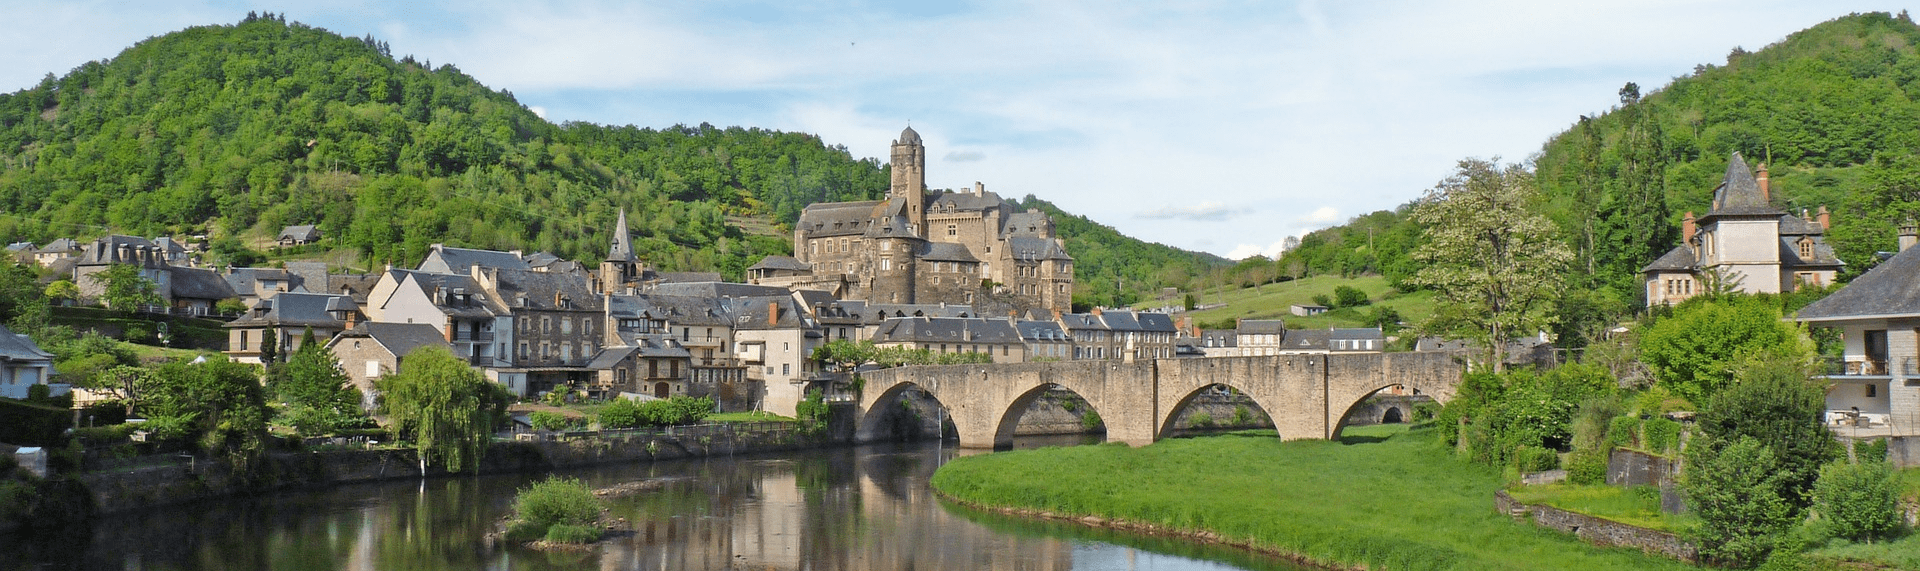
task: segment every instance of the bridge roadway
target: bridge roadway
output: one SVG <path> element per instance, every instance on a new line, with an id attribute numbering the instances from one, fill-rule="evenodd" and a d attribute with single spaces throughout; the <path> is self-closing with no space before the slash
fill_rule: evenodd
<path id="1" fill-rule="evenodd" d="M 1273 420 L 1282 439 L 1330 439 L 1340 431 L 1349 412 L 1370 395 L 1396 384 L 1444 402 L 1450 399 L 1465 370 L 1462 357 L 1450 352 L 1397 353 L 1190 358 L 1137 361 L 1084 361 L 903 367 L 863 373 L 865 382 L 858 405 L 858 440 L 880 439 L 885 415 L 868 412 L 898 407 L 902 392 L 918 386 L 946 407 L 957 430 L 961 447 L 985 448 L 1010 446 L 1020 415 L 1054 384 L 1083 396 L 1105 423 L 1107 440 L 1137 446 L 1149 444 L 1172 431 L 1178 414 L 1191 399 L 1213 384 L 1235 388 L 1253 399 Z"/>

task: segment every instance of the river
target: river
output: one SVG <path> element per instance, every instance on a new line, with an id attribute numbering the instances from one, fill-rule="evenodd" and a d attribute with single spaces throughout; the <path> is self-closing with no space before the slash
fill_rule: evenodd
<path id="1" fill-rule="evenodd" d="M 388 482 L 215 501 L 102 517 L 79 529 L 0 534 L 0 569 L 229 570 L 628 570 L 798 569 L 819 570 L 1139 569 L 1148 570 L 1300 569 L 1282 560 L 1228 548 L 1197 545 L 1184 541 L 986 514 L 943 503 L 934 497 L 926 483 L 938 465 L 964 452 L 932 441 L 612 466 L 562 473 L 599 487 L 640 480 L 665 480 L 665 488 L 611 501 L 611 512 L 633 522 L 634 534 L 612 538 L 580 552 L 543 552 L 522 548 L 488 549 L 482 537 L 508 512 L 515 490 L 544 475 L 522 474 Z M 1071 437 L 1021 438 L 1016 447 L 1074 443 Z"/>

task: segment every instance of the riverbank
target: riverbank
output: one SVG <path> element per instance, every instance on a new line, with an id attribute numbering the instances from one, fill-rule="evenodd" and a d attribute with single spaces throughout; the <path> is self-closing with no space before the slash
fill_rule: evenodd
<path id="1" fill-rule="evenodd" d="M 1349 428 L 1344 442 L 1309 441 L 1281 442 L 1269 433 L 1247 433 L 1164 441 L 1138 449 L 1111 445 L 1010 452 L 959 458 L 937 471 L 931 485 L 943 495 L 967 504 L 1079 520 L 1082 524 L 1173 534 L 1277 554 L 1326 568 L 1388 568 L 1397 570 L 1570 569 L 1597 570 L 1692 569 L 1686 564 L 1630 550 L 1593 547 L 1566 535 L 1515 522 L 1490 508 L 1489 499 L 1502 486 L 1499 472 L 1455 458 L 1423 431 L 1408 432 L 1404 425 Z"/>

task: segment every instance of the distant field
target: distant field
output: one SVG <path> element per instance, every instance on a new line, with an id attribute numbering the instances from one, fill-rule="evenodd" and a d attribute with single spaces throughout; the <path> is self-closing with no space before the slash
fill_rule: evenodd
<path id="1" fill-rule="evenodd" d="M 1316 276 L 1295 281 L 1268 284 L 1255 288 L 1212 289 L 1195 293 L 1201 306 L 1224 303 L 1224 307 L 1196 311 L 1188 314 L 1198 323 L 1229 321 L 1236 319 L 1285 319 L 1290 328 L 1358 327 L 1363 325 L 1365 316 L 1372 311 L 1372 306 L 1334 310 L 1318 316 L 1304 317 L 1291 315 L 1290 309 L 1293 304 L 1313 304 L 1315 295 L 1333 296 L 1334 288 L 1343 285 L 1357 288 L 1367 293 L 1375 305 L 1389 307 L 1399 312 L 1408 324 L 1416 323 L 1434 313 L 1433 294 L 1425 291 L 1403 294 L 1389 287 L 1383 277 L 1342 278 L 1331 276 Z M 1151 301 L 1137 304 L 1139 308 L 1158 307 L 1166 302 Z"/>

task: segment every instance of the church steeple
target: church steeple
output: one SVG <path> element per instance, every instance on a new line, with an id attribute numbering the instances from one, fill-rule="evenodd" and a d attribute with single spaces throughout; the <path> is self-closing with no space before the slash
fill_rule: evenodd
<path id="1" fill-rule="evenodd" d="M 618 215 L 615 231 L 607 261 L 613 261 L 631 263 L 636 261 L 631 245 L 627 219 L 623 208 Z"/>

